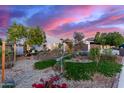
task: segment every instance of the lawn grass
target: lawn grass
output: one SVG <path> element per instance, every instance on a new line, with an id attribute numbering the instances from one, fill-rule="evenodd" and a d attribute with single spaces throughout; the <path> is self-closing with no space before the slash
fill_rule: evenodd
<path id="1" fill-rule="evenodd" d="M 40 70 L 50 67 L 52 67 L 56 62 L 56 60 L 52 59 L 48 60 L 36 62 L 34 65 L 34 68 Z"/>
<path id="2" fill-rule="evenodd" d="M 95 73 L 99 73 L 104 75 L 105 76 L 110 77 L 115 75 L 121 71 L 121 69 L 122 65 L 120 64 L 116 64 L 118 63 L 107 61 L 103 61 L 105 62 L 101 62 L 97 65 L 96 66 L 96 62 L 88 63 L 82 64 L 84 63 L 80 63 L 66 62 L 65 65 L 65 75 L 64 75 L 67 79 L 72 80 L 88 80 L 92 79 L 92 77 Z"/>

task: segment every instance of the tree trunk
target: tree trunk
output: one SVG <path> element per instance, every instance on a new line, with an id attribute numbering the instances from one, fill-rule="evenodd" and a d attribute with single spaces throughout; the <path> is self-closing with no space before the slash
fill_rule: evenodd
<path id="1" fill-rule="evenodd" d="M 2 83 L 5 79 L 5 41 L 2 41 Z"/>
<path id="2" fill-rule="evenodd" d="M 16 61 L 16 43 L 14 43 L 14 64 Z"/>

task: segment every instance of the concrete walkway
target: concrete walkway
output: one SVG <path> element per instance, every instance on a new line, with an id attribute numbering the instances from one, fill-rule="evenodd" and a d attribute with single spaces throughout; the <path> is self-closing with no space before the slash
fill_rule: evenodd
<path id="1" fill-rule="evenodd" d="M 123 65 L 122 69 L 119 80 L 118 88 L 124 88 L 124 56 L 122 60 Z"/>

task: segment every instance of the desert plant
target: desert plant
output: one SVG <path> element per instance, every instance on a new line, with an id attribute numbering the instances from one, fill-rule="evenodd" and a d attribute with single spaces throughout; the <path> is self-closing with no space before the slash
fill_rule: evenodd
<path id="1" fill-rule="evenodd" d="M 64 68 L 65 66 L 65 74 L 64 75 L 67 79 L 72 80 L 83 80 L 81 79 L 86 80 L 87 80 L 91 79 L 91 75 L 92 77 L 96 71 L 96 63 L 95 62 L 83 64 L 81 63 L 66 62 L 65 62 L 64 66 L 65 64 Z"/>
<path id="2" fill-rule="evenodd" d="M 111 77 L 115 75 L 121 71 L 121 69 L 122 65 L 120 64 L 114 63 L 116 62 L 106 61 L 102 61 L 104 62 L 100 62 L 98 68 L 97 67 L 97 72 L 103 74 L 104 76 Z"/>
<path id="3" fill-rule="evenodd" d="M 34 64 L 34 68 L 37 69 L 42 70 L 40 69 L 44 69 L 50 67 L 51 67 L 56 64 L 56 60 L 52 59 L 48 60 L 46 60 L 37 62 Z"/>
<path id="4" fill-rule="evenodd" d="M 92 81 L 92 77 L 95 73 L 99 73 L 107 77 L 111 77 L 117 75 L 115 74 L 120 73 L 122 65 L 115 62 L 107 61 L 102 61 L 98 63 L 98 67 L 96 63 L 97 62 L 85 63 L 86 64 L 81 63 L 65 62 L 65 67 L 64 65 L 65 69 L 65 73 L 64 75 L 67 79 L 72 80 L 89 80 L 91 79 Z"/>
<path id="5" fill-rule="evenodd" d="M 90 51 L 89 55 L 90 59 L 91 59 L 96 62 L 97 62 L 97 65 L 100 59 L 100 54 L 101 56 L 100 51 L 100 49 L 98 48 L 94 48 L 90 49 Z"/>

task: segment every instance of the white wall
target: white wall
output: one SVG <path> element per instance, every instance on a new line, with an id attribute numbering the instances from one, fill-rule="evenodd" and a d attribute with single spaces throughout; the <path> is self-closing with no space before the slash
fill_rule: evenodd
<path id="1" fill-rule="evenodd" d="M 23 55 L 24 53 L 24 51 L 23 46 L 17 46 L 16 51 L 17 55 Z"/>

